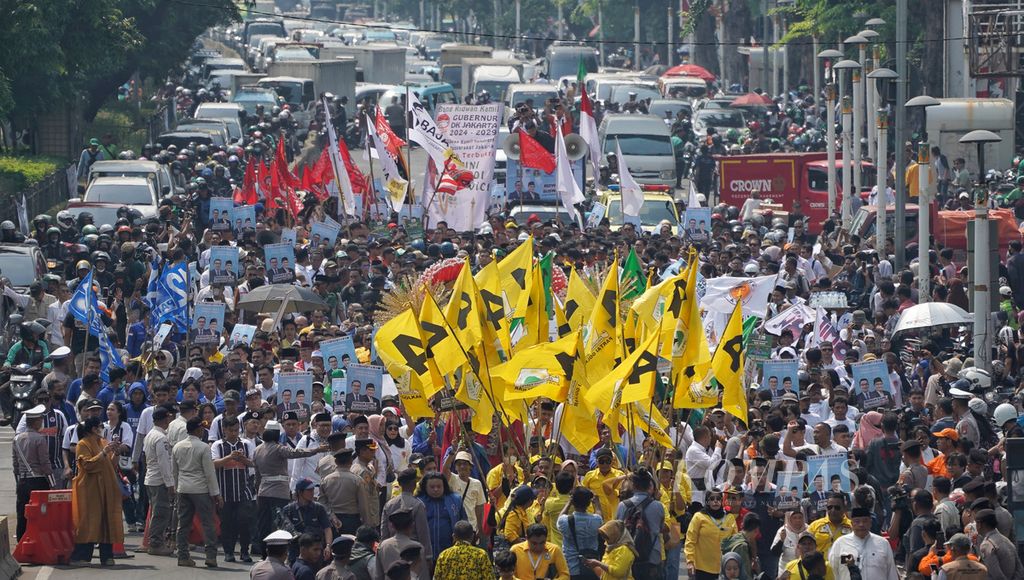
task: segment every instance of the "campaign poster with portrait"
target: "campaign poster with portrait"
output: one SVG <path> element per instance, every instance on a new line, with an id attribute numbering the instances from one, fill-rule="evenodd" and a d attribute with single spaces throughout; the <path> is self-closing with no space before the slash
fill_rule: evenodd
<path id="1" fill-rule="evenodd" d="M 826 504 L 829 494 L 835 492 L 850 492 L 850 479 L 846 453 L 832 455 L 812 456 L 807 458 L 808 484 L 806 490 L 812 508 L 819 514 L 824 514 L 826 510 Z"/>
<path id="2" fill-rule="evenodd" d="M 348 412 L 345 405 L 346 383 L 346 379 L 343 377 L 336 377 L 331 379 L 331 383 L 330 387 L 331 393 L 332 408 L 334 414 L 342 414 Z"/>
<path id="3" fill-rule="evenodd" d="M 239 344 L 250 345 L 254 337 L 256 329 L 256 325 L 240 324 L 236 324 L 232 329 L 228 343 L 229 347 L 232 348 Z"/>
<path id="4" fill-rule="evenodd" d="M 294 267 L 295 265 L 295 259 L 294 246 L 287 243 L 265 244 L 264 250 L 266 274 L 272 284 L 287 283 L 292 283 L 295 279 Z"/>
<path id="5" fill-rule="evenodd" d="M 801 500 L 804 494 L 805 484 L 805 473 L 801 471 L 784 471 L 778 473 L 776 487 L 776 509 L 783 511 L 794 511 L 800 508 Z"/>
<path id="6" fill-rule="evenodd" d="M 793 358 L 792 360 L 768 360 L 763 363 L 762 378 L 759 389 L 771 392 L 772 402 L 778 402 L 785 394 L 790 393 L 799 396 L 798 366 L 799 362 Z"/>
<path id="7" fill-rule="evenodd" d="M 255 230 L 256 219 L 255 208 L 252 206 L 241 206 L 232 208 L 229 214 L 229 217 L 233 231 L 237 234 L 247 230 Z"/>
<path id="8" fill-rule="evenodd" d="M 311 372 L 280 373 L 278 380 L 277 397 L 277 416 L 281 417 L 285 411 L 298 411 L 300 423 L 304 424 L 308 422 L 312 397 L 312 390 L 313 376 Z"/>
<path id="9" fill-rule="evenodd" d="M 310 247 L 313 248 L 319 247 L 325 240 L 329 247 L 333 247 L 340 232 L 341 226 L 334 220 L 327 218 L 327 220 L 319 222 L 314 222 L 310 230 Z"/>
<path id="10" fill-rule="evenodd" d="M 161 323 L 154 336 L 153 343 L 155 349 L 160 349 L 169 336 L 172 329 L 173 325 L 169 323 Z"/>
<path id="11" fill-rule="evenodd" d="M 281 232 L 280 238 L 282 243 L 286 243 L 292 246 L 295 246 L 297 236 L 295 228 L 283 228 Z"/>
<path id="12" fill-rule="evenodd" d="M 346 381 L 344 397 L 346 409 L 350 412 L 355 412 L 369 414 L 380 412 L 380 401 L 383 385 L 384 368 L 380 366 L 351 363 L 346 370 Z"/>
<path id="13" fill-rule="evenodd" d="M 683 238 L 694 243 L 702 243 L 708 241 L 710 233 L 711 215 L 711 208 L 707 207 L 686 208 L 682 230 L 681 231 Z"/>
<path id="14" fill-rule="evenodd" d="M 852 365 L 852 387 L 850 393 L 850 404 L 862 412 L 883 408 L 894 408 L 894 401 L 887 363 L 883 360 L 857 362 Z"/>
<path id="15" fill-rule="evenodd" d="M 521 203 L 559 203 L 557 187 L 557 172 L 547 173 L 540 169 L 526 167 L 522 167 L 516 159 L 508 159 L 506 163 L 506 175 L 505 190 L 507 203 L 514 205 Z M 572 173 L 581 189 L 584 189 L 583 177 L 584 171 L 584 158 L 570 162 Z"/>
<path id="16" fill-rule="evenodd" d="M 215 344 L 219 342 L 223 328 L 225 309 L 225 303 L 199 303 L 194 306 L 190 337 L 192 344 Z"/>
<path id="17" fill-rule="evenodd" d="M 231 246 L 214 246 L 210 248 L 208 280 L 211 285 L 228 286 L 233 286 L 236 282 L 239 271 L 239 248 Z"/>
<path id="18" fill-rule="evenodd" d="M 351 336 L 343 336 L 343 337 L 320 341 L 320 350 L 323 356 L 325 370 L 329 373 L 339 369 L 347 369 L 350 364 L 358 361 L 353 340 Z"/>
<path id="19" fill-rule="evenodd" d="M 228 198 L 212 198 L 210 201 L 208 217 L 211 229 L 218 231 L 223 231 L 231 228 L 231 212 L 234 207 L 232 199 Z"/>

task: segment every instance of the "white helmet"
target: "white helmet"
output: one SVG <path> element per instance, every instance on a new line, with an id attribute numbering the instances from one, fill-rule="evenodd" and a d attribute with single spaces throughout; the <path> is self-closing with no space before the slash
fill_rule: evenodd
<path id="1" fill-rule="evenodd" d="M 987 414 L 988 407 L 986 402 L 982 399 L 977 397 L 972 397 L 968 402 L 968 406 L 970 410 L 979 415 L 983 416 Z"/>
<path id="2" fill-rule="evenodd" d="M 1014 405 L 1007 403 L 1002 403 L 995 408 L 993 415 L 997 426 L 1001 427 L 1009 421 L 1018 419 L 1018 412 Z"/>
<path id="3" fill-rule="evenodd" d="M 979 389 L 988 389 L 991 385 L 991 378 L 988 372 L 973 366 L 963 368 L 958 374 L 958 378 L 966 380 L 971 383 L 970 390 L 975 391 Z"/>

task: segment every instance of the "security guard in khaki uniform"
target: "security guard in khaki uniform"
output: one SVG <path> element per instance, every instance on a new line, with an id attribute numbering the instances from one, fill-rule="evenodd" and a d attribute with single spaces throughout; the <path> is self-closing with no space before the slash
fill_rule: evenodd
<path id="1" fill-rule="evenodd" d="M 286 563 L 289 546 L 292 540 L 292 536 L 288 531 L 278 530 L 268 535 L 263 539 L 266 553 L 266 559 L 254 565 L 250 571 L 250 580 L 294 580 L 293 573 Z"/>
<path id="2" fill-rule="evenodd" d="M 970 551 L 971 547 L 970 539 L 965 534 L 956 533 L 946 543 L 954 560 L 942 566 L 937 580 L 981 580 L 988 577 L 987 567 L 979 562 L 968 559 L 967 555 Z"/>

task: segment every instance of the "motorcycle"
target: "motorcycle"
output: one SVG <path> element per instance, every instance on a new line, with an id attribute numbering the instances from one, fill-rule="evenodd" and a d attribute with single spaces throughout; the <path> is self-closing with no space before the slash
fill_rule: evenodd
<path id="1" fill-rule="evenodd" d="M 36 395 L 42 387 L 42 380 L 46 373 L 42 370 L 42 363 L 35 365 L 22 364 L 10 368 L 3 373 L 5 382 L 0 388 L 6 400 L 12 402 L 10 416 L 12 425 L 17 426 L 23 413 L 35 406 Z"/>

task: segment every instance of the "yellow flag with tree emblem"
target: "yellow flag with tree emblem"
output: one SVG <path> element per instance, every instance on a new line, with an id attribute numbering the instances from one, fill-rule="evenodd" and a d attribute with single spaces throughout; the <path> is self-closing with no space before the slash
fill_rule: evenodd
<path id="1" fill-rule="evenodd" d="M 748 424 L 747 407 L 747 401 L 743 386 L 744 361 L 743 340 L 743 326 L 742 303 L 738 300 L 736 305 L 719 343 L 712 361 L 712 372 L 722 391 L 722 409 Z"/>
<path id="2" fill-rule="evenodd" d="M 540 344 L 517 352 L 509 362 L 494 367 L 491 372 L 493 380 L 505 382 L 504 397 L 506 401 L 544 397 L 560 402 L 566 399 L 577 353 L 580 331 L 576 331 L 557 341 Z"/>

